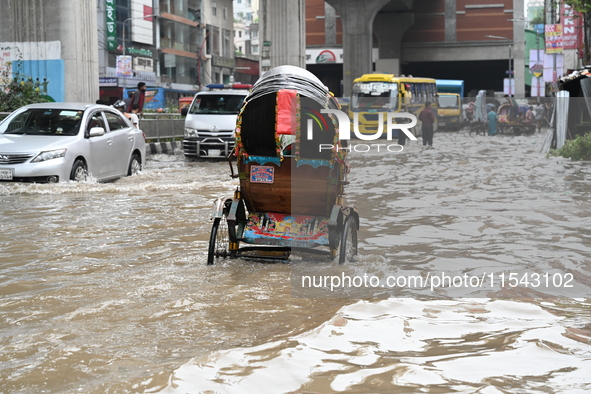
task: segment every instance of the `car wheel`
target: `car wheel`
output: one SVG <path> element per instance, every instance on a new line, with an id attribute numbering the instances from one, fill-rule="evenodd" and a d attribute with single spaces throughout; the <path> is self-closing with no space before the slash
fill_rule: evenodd
<path id="1" fill-rule="evenodd" d="M 86 164 L 81 160 L 79 159 L 75 161 L 71 171 L 70 178 L 70 180 L 74 181 L 79 182 L 87 180 L 88 174 L 87 167 L 86 169 Z"/>
<path id="2" fill-rule="evenodd" d="M 137 175 L 141 170 L 142 169 L 141 164 L 141 159 L 139 155 L 138 154 L 134 154 L 131 159 L 129 164 L 128 171 L 127 175 L 130 176 Z"/>

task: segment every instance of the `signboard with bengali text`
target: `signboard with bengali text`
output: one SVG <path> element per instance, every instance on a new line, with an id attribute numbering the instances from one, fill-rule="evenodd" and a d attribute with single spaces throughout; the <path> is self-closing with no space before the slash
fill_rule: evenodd
<path id="1" fill-rule="evenodd" d="M 561 8 L 560 12 L 562 24 L 562 41 L 564 49 L 582 49 L 583 44 L 582 39 L 582 22 L 583 18 L 581 13 L 574 11 L 568 4 L 561 4 Z"/>
<path id="2" fill-rule="evenodd" d="M 546 53 L 562 53 L 563 49 L 562 36 L 562 25 L 560 24 L 548 25 L 548 23 L 545 27 L 545 39 Z"/>
<path id="3" fill-rule="evenodd" d="M 107 50 L 116 50 L 117 46 L 116 37 L 116 7 L 115 0 L 105 0 L 106 6 L 106 30 Z"/>

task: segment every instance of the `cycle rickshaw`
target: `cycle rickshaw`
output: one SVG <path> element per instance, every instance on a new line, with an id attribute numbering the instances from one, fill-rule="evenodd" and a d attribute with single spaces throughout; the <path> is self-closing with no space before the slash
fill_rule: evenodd
<path id="1" fill-rule="evenodd" d="M 523 121 L 524 114 L 528 107 L 523 108 L 519 107 L 519 113 L 512 117 L 510 116 L 511 108 L 511 104 L 505 103 L 498 108 L 498 129 L 500 134 L 511 134 L 515 135 L 530 134 L 534 134 L 536 130 L 536 124 Z"/>
<path id="2" fill-rule="evenodd" d="M 359 216 L 355 208 L 344 204 L 343 194 L 348 170 L 346 146 L 339 140 L 337 119 L 322 113 L 323 109 L 340 109 L 338 102 L 323 84 L 310 72 L 294 66 L 280 66 L 266 72 L 255 84 L 244 102 L 237 119 L 234 150 L 229 159 L 231 176 L 240 182 L 233 196 L 224 196 L 215 201 L 212 214 L 213 222 L 209 244 L 207 265 L 226 258 L 250 258 L 260 260 L 282 260 L 299 251 L 342 263 L 353 260 L 357 254 L 357 234 L 359 226 Z"/>

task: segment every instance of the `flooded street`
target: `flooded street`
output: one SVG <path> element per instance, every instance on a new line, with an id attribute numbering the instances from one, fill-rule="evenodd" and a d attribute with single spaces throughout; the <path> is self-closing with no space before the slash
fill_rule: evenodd
<path id="1" fill-rule="evenodd" d="M 404 286 L 318 296 L 292 289 L 292 273 L 322 269 L 322 264 L 295 261 L 273 264 L 234 260 L 206 267 L 212 200 L 236 189 L 227 162 L 186 162 L 182 156 L 150 156 L 142 174 L 105 184 L 94 183 L 39 185 L 0 183 L 0 393 L 351 393 L 476 392 L 480 393 L 589 392 L 591 386 L 591 165 L 539 154 L 545 136 L 473 136 L 463 133 L 435 133 L 433 149 L 424 149 L 414 141 L 400 154 L 373 151 L 352 153 L 347 200 L 358 208 L 361 217 L 359 261 L 349 268 L 360 274 L 371 273 L 380 276 L 446 271 L 500 279 L 500 272 L 560 274 L 561 285 L 571 277 L 575 287 L 474 289 L 412 289 Z"/>

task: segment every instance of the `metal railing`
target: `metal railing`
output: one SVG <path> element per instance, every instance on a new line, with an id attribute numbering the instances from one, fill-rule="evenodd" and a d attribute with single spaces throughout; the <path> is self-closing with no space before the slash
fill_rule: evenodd
<path id="1" fill-rule="evenodd" d="M 180 116 L 178 113 L 144 113 L 140 122 L 140 128 L 144 133 L 148 142 L 161 142 L 164 140 L 181 140 L 184 136 L 184 126 L 185 118 Z"/>
<path id="2" fill-rule="evenodd" d="M 161 142 L 175 140 L 182 140 L 184 136 L 184 126 L 185 118 L 180 116 L 178 113 L 144 113 L 140 122 L 140 127 L 146 136 L 147 142 Z M 11 113 L 9 112 L 0 112 L 0 121 Z"/>

